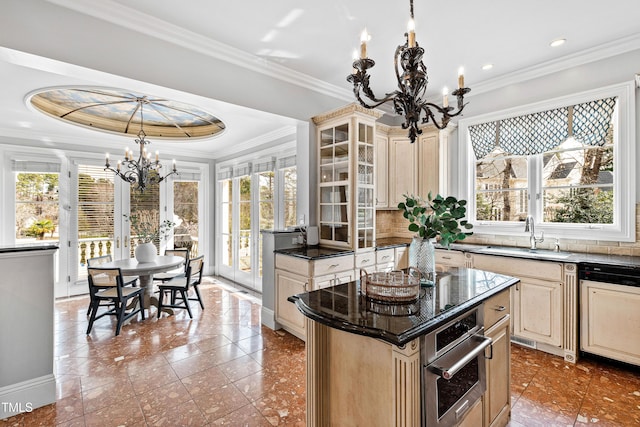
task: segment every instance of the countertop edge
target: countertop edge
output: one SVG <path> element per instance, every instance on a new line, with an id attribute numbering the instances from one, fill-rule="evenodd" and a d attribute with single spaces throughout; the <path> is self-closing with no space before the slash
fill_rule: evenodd
<path id="1" fill-rule="evenodd" d="M 294 303 L 300 312 L 306 317 L 329 327 L 339 330 L 382 340 L 390 344 L 401 347 L 415 339 L 430 332 L 448 321 L 473 308 L 479 305 L 486 300 L 518 283 L 520 280 L 516 278 L 512 278 L 504 283 L 491 289 L 476 297 L 438 316 L 399 335 L 391 335 L 380 330 L 363 327 L 351 323 L 343 322 L 337 328 L 335 323 L 328 320 L 315 312 L 303 303 L 298 295 L 289 296 L 288 301 Z"/>
<path id="2" fill-rule="evenodd" d="M 5 253 L 27 252 L 40 251 L 51 250 L 55 250 L 59 249 L 59 244 L 47 244 L 45 245 L 36 245 L 14 246 L 0 247 L 0 254 Z"/>

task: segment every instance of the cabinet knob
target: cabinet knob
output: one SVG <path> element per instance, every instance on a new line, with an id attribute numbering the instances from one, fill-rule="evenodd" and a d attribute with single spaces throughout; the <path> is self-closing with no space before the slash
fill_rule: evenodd
<path id="1" fill-rule="evenodd" d="M 501 306 L 497 306 L 494 310 L 500 312 L 505 311 L 507 307 L 499 305 Z"/>
<path id="2" fill-rule="evenodd" d="M 332 269 L 338 267 L 338 264 L 333 264 L 328 267 L 330 269 Z"/>

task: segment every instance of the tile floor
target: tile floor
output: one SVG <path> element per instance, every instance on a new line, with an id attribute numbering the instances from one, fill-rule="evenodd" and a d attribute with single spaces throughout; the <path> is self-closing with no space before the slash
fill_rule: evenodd
<path id="1" fill-rule="evenodd" d="M 283 331 L 273 331 L 260 325 L 260 300 L 211 277 L 202 287 L 206 309 L 201 311 L 196 303 L 192 304 L 195 319 L 191 320 L 183 310 L 173 316 L 135 321 L 124 327 L 120 336 L 114 338 L 111 320 L 104 318 L 97 321 L 91 334 L 85 335 L 88 297 L 60 300 L 55 303 L 55 367 L 57 382 L 57 403 L 0 421 L 0 426 L 186 426 L 221 425 L 240 426 L 305 425 L 305 351 L 303 342 Z M 565 364 L 561 358 L 513 345 L 512 368 L 512 427 L 531 426 L 623 426 L 640 425 L 640 374 L 636 371 L 586 360 L 575 365 Z"/>

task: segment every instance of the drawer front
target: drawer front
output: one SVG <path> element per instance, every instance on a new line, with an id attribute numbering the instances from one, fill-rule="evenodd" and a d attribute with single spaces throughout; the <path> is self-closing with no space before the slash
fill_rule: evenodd
<path id="1" fill-rule="evenodd" d="M 312 290 L 316 290 L 347 283 L 354 281 L 356 279 L 354 270 L 348 270 L 336 274 L 332 274 L 321 276 L 317 276 L 313 278 L 312 283 Z"/>
<path id="2" fill-rule="evenodd" d="M 374 270 L 376 260 L 376 256 L 375 252 L 368 252 L 364 253 L 355 255 L 355 269 L 358 270 L 362 268 L 369 272 Z"/>
<path id="3" fill-rule="evenodd" d="M 292 272 L 298 274 L 306 276 L 308 275 L 309 267 L 309 260 L 304 259 L 286 255 L 282 254 L 276 254 L 275 263 L 276 268 Z"/>
<path id="4" fill-rule="evenodd" d="M 395 250 L 393 248 L 389 249 L 379 250 L 375 252 L 376 258 L 376 264 L 383 264 L 392 263 L 394 262 L 395 254 Z"/>
<path id="5" fill-rule="evenodd" d="M 563 263 L 548 261 L 536 261 L 517 258 L 513 258 L 498 256 L 474 254 L 474 268 L 483 270 L 492 271 L 502 274 L 518 277 L 529 277 L 543 280 L 563 282 Z"/>
<path id="6" fill-rule="evenodd" d="M 311 276 L 316 276 L 336 273 L 347 270 L 353 270 L 354 266 L 354 255 L 344 255 L 346 256 L 341 256 L 322 259 L 312 261 L 312 267 Z"/>
<path id="7" fill-rule="evenodd" d="M 465 264 L 465 260 L 464 253 L 459 251 L 450 250 L 444 249 L 436 249 L 436 264 L 438 264 L 455 267 L 463 267 Z"/>
<path id="8" fill-rule="evenodd" d="M 499 321 L 506 315 L 510 314 L 510 289 L 507 289 L 485 301 L 484 306 L 484 320 L 485 330 L 487 330 Z"/>

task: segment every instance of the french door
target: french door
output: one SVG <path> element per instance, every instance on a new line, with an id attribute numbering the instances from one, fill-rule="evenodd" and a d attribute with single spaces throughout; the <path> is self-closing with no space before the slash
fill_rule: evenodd
<path id="1" fill-rule="evenodd" d="M 104 171 L 104 166 L 81 163 L 74 163 L 71 167 L 71 174 L 74 178 L 70 183 L 71 214 L 69 240 L 69 295 L 87 293 L 86 277 L 87 260 L 94 257 L 109 255 L 115 260 L 132 257 L 134 249 L 139 242 L 129 226 L 128 215 L 132 212 L 142 214 L 160 224 L 160 196 L 159 185 L 149 185 L 143 194 L 130 189 L 130 185 L 116 177 L 110 171 Z"/>
<path id="2" fill-rule="evenodd" d="M 259 290 L 254 280 L 253 254 L 255 251 L 251 226 L 252 219 L 251 212 L 252 205 L 251 200 L 251 174 L 219 181 L 219 189 L 221 196 L 221 219 L 220 223 L 221 239 L 219 274 L 245 286 Z"/>
<path id="3" fill-rule="evenodd" d="M 253 290 L 262 292 L 262 237 L 260 230 L 273 229 L 275 220 L 275 172 L 267 170 L 263 172 L 257 172 L 250 175 L 244 175 L 219 181 L 220 207 L 220 224 L 221 246 L 218 251 L 221 255 L 219 264 L 219 274 Z"/>

